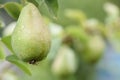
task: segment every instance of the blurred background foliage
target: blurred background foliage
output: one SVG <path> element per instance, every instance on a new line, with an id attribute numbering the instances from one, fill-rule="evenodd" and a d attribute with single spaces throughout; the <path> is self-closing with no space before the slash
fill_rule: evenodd
<path id="1" fill-rule="evenodd" d="M 79 9 L 86 13 L 87 17 L 90 18 L 94 18 L 92 17 L 99 19 L 100 21 L 104 21 L 104 19 L 106 15 L 103 9 L 103 7 L 104 3 L 109 2 L 115 3 L 118 7 L 120 2 L 119 0 L 73 0 L 75 1 L 71 0 L 58 0 L 59 5 L 58 18 L 58 23 L 61 23 L 62 25 L 66 25 L 70 23 L 70 21 L 73 22 L 73 21 L 68 19 L 68 18 L 65 17 L 64 13 L 66 9 Z M 20 0 L 1 0 L 0 2 L 1 4 L 10 1 L 8 2 L 13 1 L 20 2 Z M 36 1 L 30 0 L 28 1 L 34 2 Z M 49 16 L 51 15 L 47 12 L 48 13 L 44 13 L 47 14 Z M 43 11 L 45 10 L 40 10 Z"/>

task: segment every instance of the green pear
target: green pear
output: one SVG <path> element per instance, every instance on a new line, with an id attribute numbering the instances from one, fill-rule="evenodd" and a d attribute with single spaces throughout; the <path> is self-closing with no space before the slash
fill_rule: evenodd
<path id="1" fill-rule="evenodd" d="M 105 43 L 103 39 L 102 40 L 101 36 L 97 35 L 93 35 L 95 36 L 92 36 L 90 40 L 88 42 L 86 52 L 84 56 L 84 58 L 87 62 L 92 63 L 96 63 L 102 56 L 105 50 Z"/>
<path id="2" fill-rule="evenodd" d="M 63 45 L 63 47 L 62 45 L 60 49 L 59 49 L 55 59 L 53 62 L 52 67 L 52 72 L 56 75 L 62 77 L 68 76 L 75 73 L 77 68 L 76 57 L 74 52 L 69 46 Z"/>
<path id="3" fill-rule="evenodd" d="M 24 61 L 26 62 L 30 62 L 33 63 L 37 61 L 39 61 L 45 58 L 47 55 L 49 51 L 50 47 L 51 40 L 50 33 L 48 28 L 43 21 L 42 17 L 39 11 L 36 7 L 36 6 L 31 3 L 28 3 L 22 10 L 19 17 L 15 28 L 13 32 L 11 41 L 12 47 L 15 53 L 18 57 L 19 58 Z"/>

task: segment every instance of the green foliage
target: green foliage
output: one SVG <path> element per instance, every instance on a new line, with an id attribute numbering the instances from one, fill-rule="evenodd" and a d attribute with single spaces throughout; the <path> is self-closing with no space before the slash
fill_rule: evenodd
<path id="1" fill-rule="evenodd" d="M 11 45 L 11 36 L 5 36 L 7 37 L 3 37 L 1 40 L 12 53 L 14 53 Z"/>
<path id="2" fill-rule="evenodd" d="M 5 51 L 2 44 L 1 40 L 0 39 L 0 60 L 3 59 L 1 60 L 5 59 Z"/>
<path id="3" fill-rule="evenodd" d="M 45 0 L 46 3 L 48 7 L 49 11 L 54 18 L 57 18 L 58 10 L 58 1 L 56 0 Z"/>
<path id="4" fill-rule="evenodd" d="M 35 1 L 39 4 L 39 8 L 40 12 L 44 13 L 43 14 L 48 16 L 52 18 L 52 19 L 56 19 L 57 17 L 58 11 L 59 7 L 58 9 L 58 4 L 57 0 L 37 0 Z"/>
<path id="5" fill-rule="evenodd" d="M 48 60 L 44 60 L 35 65 L 31 65 L 29 66 L 32 73 L 32 76 L 27 76 L 23 74 L 23 76 L 19 76 L 19 79 L 22 80 L 41 80 L 39 79 L 48 80 L 60 80 L 58 79 L 52 74 L 51 69 L 51 65 L 50 65 Z M 22 78 L 21 79 L 21 77 L 22 77 Z"/>
<path id="6" fill-rule="evenodd" d="M 16 2 L 8 2 L 4 4 L 4 8 L 11 17 L 17 20 L 19 16 L 20 12 L 22 8 L 22 5 Z"/>
<path id="7" fill-rule="evenodd" d="M 4 27 L 5 25 L 3 21 L 2 21 L 0 17 L 0 29 Z"/>
<path id="8" fill-rule="evenodd" d="M 8 56 L 6 58 L 7 62 L 8 61 L 15 65 L 25 72 L 26 74 L 31 75 L 32 75 L 32 74 L 27 63 L 23 62 L 18 58 L 16 57 L 18 56 L 12 55 Z"/>
<path id="9" fill-rule="evenodd" d="M 58 50 L 60 47 L 62 43 L 62 39 L 58 38 L 55 38 L 54 40 L 53 38 L 51 44 L 52 42 L 51 47 L 51 48 L 48 54 L 47 59 L 51 61 L 53 60 L 56 55 L 56 54 L 58 51 Z"/>

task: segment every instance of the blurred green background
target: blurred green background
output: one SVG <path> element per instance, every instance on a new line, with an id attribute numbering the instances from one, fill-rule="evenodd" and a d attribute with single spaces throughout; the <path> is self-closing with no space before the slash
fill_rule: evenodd
<path id="1" fill-rule="evenodd" d="M 75 1 L 71 0 L 58 0 L 59 4 L 58 18 L 59 22 L 60 23 L 64 25 L 65 23 L 65 25 L 69 23 L 69 19 L 65 18 L 64 13 L 65 10 L 68 9 L 77 9 L 81 10 L 86 14 L 88 18 L 96 18 L 100 20 L 100 21 L 104 21 L 104 19 L 106 15 L 103 9 L 103 7 L 104 3 L 109 2 L 113 2 L 111 3 L 115 4 L 120 7 L 119 2 L 120 4 L 120 1 L 118 0 L 73 0 Z M 2 4 L 6 2 L 15 1 L 20 2 L 20 0 L 0 0 L 0 4 Z M 2 16 L 2 11 L 1 14 Z M 46 14 L 48 14 L 47 12 Z"/>

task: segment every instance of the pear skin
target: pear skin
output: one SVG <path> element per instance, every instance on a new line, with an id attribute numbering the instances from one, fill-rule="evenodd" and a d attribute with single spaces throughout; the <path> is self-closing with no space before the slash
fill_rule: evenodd
<path id="1" fill-rule="evenodd" d="M 15 53 L 18 57 L 19 58 L 24 61 L 27 62 L 31 62 L 35 61 L 33 62 L 39 61 L 45 58 L 47 55 L 49 51 L 50 47 L 51 40 L 50 33 L 48 28 L 43 21 L 42 17 L 39 11 L 36 6 L 33 5 L 35 4 L 29 3 L 22 9 L 22 10 L 19 17 L 15 28 L 13 32 L 11 41 L 12 47 Z"/>

